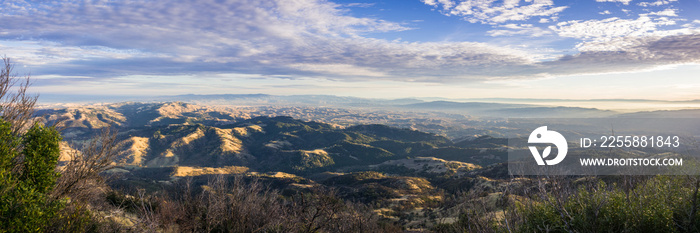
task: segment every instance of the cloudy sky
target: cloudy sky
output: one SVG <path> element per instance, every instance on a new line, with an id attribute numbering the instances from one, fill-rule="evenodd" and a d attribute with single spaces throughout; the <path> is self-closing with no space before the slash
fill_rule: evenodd
<path id="1" fill-rule="evenodd" d="M 412 97 L 483 98 L 553 98 L 570 99 L 633 98 L 675 100 L 700 99 L 700 0 L 589 0 L 567 1 L 535 0 L 405 0 L 381 1 L 269 0 L 219 0 L 37 1 L 5 0 L 0 3 L 0 53 L 12 58 L 19 74 L 31 74 L 35 81 L 33 91 L 48 94 L 130 95 L 223 94 L 261 93 L 285 95 L 298 94 L 329 94 L 349 96 L 392 98 Z"/>

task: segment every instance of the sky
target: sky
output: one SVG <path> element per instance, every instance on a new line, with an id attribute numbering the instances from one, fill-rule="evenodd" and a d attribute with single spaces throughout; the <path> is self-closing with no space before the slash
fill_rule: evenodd
<path id="1" fill-rule="evenodd" d="M 259 93 L 280 95 L 321 94 L 375 98 L 437 97 L 452 98 L 635 99 L 678 100 L 700 100 L 700 0 L 587 0 L 563 1 L 541 0 L 405 0 L 383 1 L 269 0 L 215 0 L 39 1 L 5 0 L 0 3 L 0 54 L 10 57 L 19 75 L 31 75 L 34 81 L 33 90 L 42 94 L 148 96 L 190 94 L 244 94 Z"/>

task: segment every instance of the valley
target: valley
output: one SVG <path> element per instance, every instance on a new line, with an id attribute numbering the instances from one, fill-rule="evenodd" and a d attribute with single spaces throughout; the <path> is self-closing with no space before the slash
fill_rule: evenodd
<path id="1" fill-rule="evenodd" d="M 39 109 L 36 115 L 49 123 L 61 125 L 64 141 L 61 145 L 65 154 L 75 151 L 96 137 L 105 128 L 116 129 L 116 155 L 111 169 L 105 172 L 111 187 L 125 193 L 144 192 L 157 195 L 168 190 L 175 193 L 184 183 L 201 191 L 209 189 L 213 179 L 243 179 L 245 183 L 259 183 L 287 198 L 306 193 L 330 192 L 345 201 L 361 203 L 370 207 L 380 220 L 409 231 L 433 231 L 446 224 L 458 224 L 466 206 L 481 202 L 482 216 L 498 215 L 506 207 L 499 207 L 498 200 L 524 198 L 540 181 L 531 177 L 515 177 L 509 173 L 507 164 L 509 144 L 504 135 L 529 133 L 530 124 L 510 122 L 506 119 L 486 116 L 478 117 L 463 113 L 486 111 L 503 112 L 515 106 L 451 103 L 432 105 L 410 104 L 411 108 L 350 107 L 344 104 L 314 108 L 301 103 L 283 106 L 259 105 L 255 106 L 203 105 L 177 101 L 169 102 L 93 104 Z M 611 116 L 615 112 L 573 108 L 517 107 L 524 112 L 544 111 L 561 116 Z M 620 113 L 619 116 L 652 115 L 684 115 L 689 111 L 661 111 L 636 113 Z M 71 156 L 62 156 L 62 163 L 67 163 Z M 472 196 L 472 200 L 461 199 Z"/>
<path id="2" fill-rule="evenodd" d="M 236 108 L 217 106 L 210 107 L 180 102 L 157 103 L 122 103 L 39 110 L 36 114 L 49 121 L 65 125 L 63 151 L 71 151 L 95 137 L 103 128 L 110 127 L 118 131 L 116 147 L 118 154 L 109 173 L 113 187 L 129 190 L 144 189 L 153 192 L 186 179 L 200 185 L 217 175 L 236 175 L 258 180 L 283 193 L 307 192 L 316 187 L 335 189 L 345 199 L 373 205 L 380 215 L 411 228 L 421 229 L 432 226 L 426 218 L 444 197 L 446 189 L 454 192 L 468 190 L 470 186 L 481 185 L 492 188 L 494 193 L 507 174 L 506 167 L 501 165 L 507 159 L 506 140 L 480 135 L 462 135 L 460 139 L 444 136 L 449 133 L 465 132 L 466 127 L 454 129 L 451 125 L 470 120 L 466 117 L 434 113 L 363 113 L 357 110 L 303 107 L 246 107 Z M 415 128 L 431 128 L 433 132 L 447 132 L 443 136 L 419 131 Z M 433 118 L 433 120 L 422 120 L 420 116 Z M 470 132 L 481 132 L 473 127 Z M 434 118 L 442 115 L 444 120 Z"/>

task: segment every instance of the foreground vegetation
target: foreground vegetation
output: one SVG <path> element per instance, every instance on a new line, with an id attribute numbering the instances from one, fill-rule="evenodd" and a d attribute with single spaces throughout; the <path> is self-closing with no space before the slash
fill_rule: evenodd
<path id="1" fill-rule="evenodd" d="M 471 192 L 461 198 L 462 207 L 457 221 L 451 224 L 441 224 L 434 229 L 438 232 L 700 232 L 699 197 L 698 190 L 700 178 L 693 176 L 618 176 L 614 177 L 552 177 L 535 179 L 519 189 L 511 189 L 496 196 L 494 201 Z"/>

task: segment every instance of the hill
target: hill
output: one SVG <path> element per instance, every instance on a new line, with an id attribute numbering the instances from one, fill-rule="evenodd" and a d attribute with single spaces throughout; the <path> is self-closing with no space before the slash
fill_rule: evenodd
<path id="1" fill-rule="evenodd" d="M 114 162 L 115 168 L 107 172 L 115 177 L 110 184 L 117 190 L 145 190 L 150 193 L 157 193 L 189 179 L 196 189 L 202 190 L 217 175 L 232 175 L 245 177 L 248 181 L 258 181 L 286 196 L 329 188 L 345 200 L 360 202 L 377 207 L 375 211 L 381 216 L 392 221 L 405 221 L 404 225 L 419 228 L 424 227 L 422 219 L 433 214 L 432 210 L 443 198 L 444 190 L 458 191 L 475 185 L 498 186 L 501 178 L 487 179 L 482 175 L 495 174 L 493 164 L 505 162 L 505 143 L 501 138 L 479 137 L 454 142 L 446 137 L 409 128 L 403 128 L 379 124 L 365 124 L 359 123 L 344 125 L 295 118 L 287 116 L 253 116 L 251 112 L 233 108 L 203 106 L 180 102 L 159 103 L 125 103 L 102 105 L 76 106 L 68 108 L 39 110 L 38 116 L 51 121 L 61 121 L 67 126 L 62 132 L 66 141 L 61 145 L 67 152 L 94 138 L 103 128 L 110 127 L 118 129 L 117 144 L 119 154 Z M 502 173 L 505 167 L 496 167 Z M 316 109 L 318 115 L 325 111 Z"/>
<path id="2" fill-rule="evenodd" d="M 397 160 L 420 156 L 427 156 L 463 162 L 484 164 L 482 150 L 481 145 L 469 144 L 457 145 L 446 137 L 405 128 L 398 128 L 379 124 L 357 125 L 346 127 L 321 122 L 300 120 L 285 116 L 269 117 L 252 117 L 246 114 L 236 114 L 235 110 L 224 110 L 179 102 L 160 103 L 127 103 L 41 110 L 38 114 L 51 121 L 62 121 L 67 125 L 63 135 L 67 140 L 78 144 L 92 138 L 102 127 L 116 127 L 119 131 L 118 142 L 120 154 L 116 162 L 119 166 L 126 166 L 150 168 L 165 167 L 211 167 L 244 166 L 256 171 L 266 172 L 279 171 L 303 174 L 331 171 L 345 171 L 383 163 L 389 160 Z"/>

